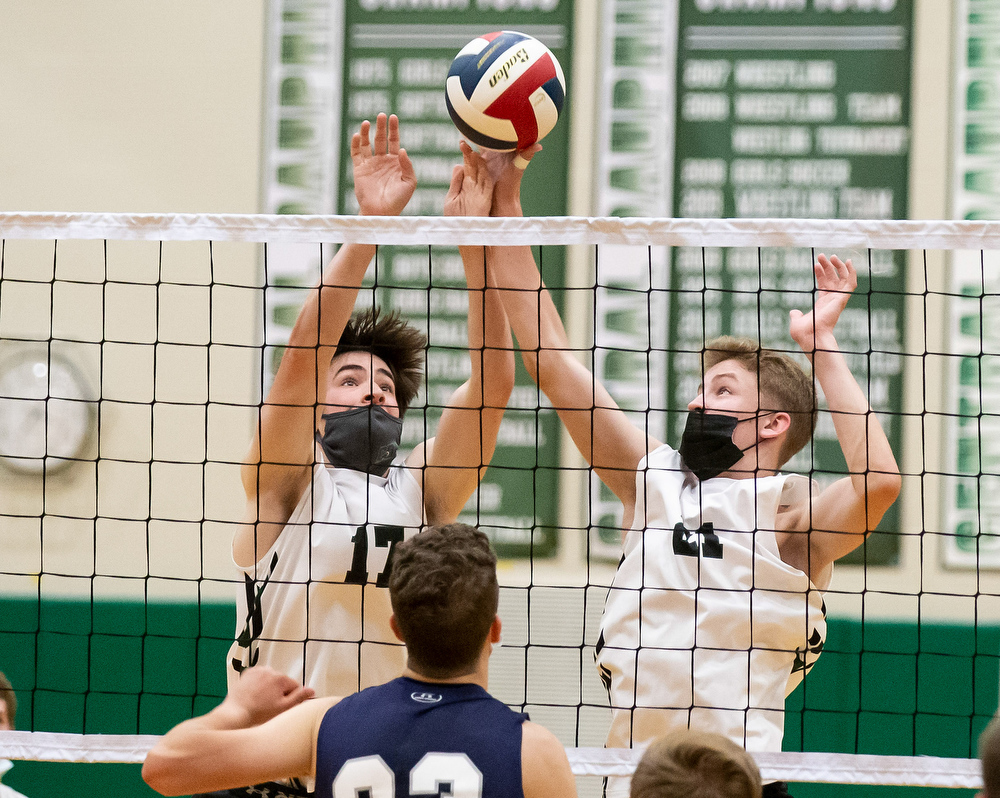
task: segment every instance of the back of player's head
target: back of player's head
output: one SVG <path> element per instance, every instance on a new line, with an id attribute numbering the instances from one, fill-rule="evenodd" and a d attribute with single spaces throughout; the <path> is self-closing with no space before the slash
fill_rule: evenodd
<path id="1" fill-rule="evenodd" d="M 0 671 L 0 701 L 5 705 L 6 713 L 6 719 L 10 729 L 15 729 L 17 706 L 17 700 L 15 692 L 10 682 L 4 674 Z"/>
<path id="2" fill-rule="evenodd" d="M 692 730 L 680 730 L 658 738 L 648 747 L 637 766 L 631 781 L 630 798 L 759 798 L 762 794 L 762 783 L 759 769 L 751 756 L 741 747 L 719 734 Z"/>
<path id="3" fill-rule="evenodd" d="M 789 428 L 779 455 L 779 467 L 783 465 L 809 442 L 815 429 L 818 417 L 816 395 L 812 381 L 799 364 L 787 354 L 761 347 L 759 343 L 750 339 L 723 335 L 707 343 L 703 352 L 702 364 L 705 371 L 724 361 L 734 360 L 757 376 L 761 410 L 776 410 L 789 413 L 791 419 Z"/>
<path id="4" fill-rule="evenodd" d="M 418 392 L 422 379 L 424 358 L 427 340 L 421 332 L 408 324 L 396 312 L 382 313 L 376 306 L 354 314 L 345 327 L 333 357 L 352 352 L 367 352 L 381 358 L 390 369 L 395 385 L 396 396 L 401 417 Z"/>
<path id="5" fill-rule="evenodd" d="M 1000 798 L 1000 718 L 994 718 L 980 735 L 978 744 L 982 770 L 983 788 L 981 795 L 987 798 Z"/>
<path id="6" fill-rule="evenodd" d="M 499 594 L 495 556 L 484 533 L 466 524 L 454 523 L 430 528 L 398 545 L 395 550 L 389 588 L 393 612 L 406 645 L 410 667 L 422 674 L 434 678 L 443 678 L 470 673 L 474 669 L 497 613 Z"/>

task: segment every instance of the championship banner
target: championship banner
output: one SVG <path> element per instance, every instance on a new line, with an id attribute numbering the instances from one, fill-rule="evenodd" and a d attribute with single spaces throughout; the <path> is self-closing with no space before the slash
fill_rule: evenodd
<path id="1" fill-rule="evenodd" d="M 1000 568 L 1000 450 L 994 442 L 1000 440 L 1000 337 L 1000 263 L 995 252 L 956 251 L 952 263 L 953 306 L 948 351 L 956 354 L 953 378 L 948 381 L 952 414 L 947 421 L 949 444 L 945 493 L 945 529 L 944 564 L 969 568 Z M 956 29 L 954 98 L 952 216 L 958 220 L 1000 220 L 1000 0 L 961 0 L 956 3 Z"/>

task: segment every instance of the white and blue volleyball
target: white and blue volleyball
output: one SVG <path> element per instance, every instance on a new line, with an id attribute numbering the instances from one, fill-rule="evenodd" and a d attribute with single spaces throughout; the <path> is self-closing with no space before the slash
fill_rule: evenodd
<path id="1" fill-rule="evenodd" d="M 548 134 L 556 125 L 565 97 L 565 78 L 559 62 L 546 46 L 533 37 L 515 31 L 500 31 L 477 37 L 460 51 L 451 65 L 446 84 L 446 104 L 451 117 L 461 133 L 471 142 L 481 147 L 502 151 L 525 149 Z"/>

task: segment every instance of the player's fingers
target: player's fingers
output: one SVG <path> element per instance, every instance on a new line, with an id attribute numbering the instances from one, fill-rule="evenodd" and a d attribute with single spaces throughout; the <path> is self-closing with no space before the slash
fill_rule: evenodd
<path id="1" fill-rule="evenodd" d="M 856 274 L 849 262 L 846 263 L 837 256 L 831 256 L 830 261 L 832 274 L 831 278 L 835 283 L 837 288 L 845 292 L 852 290 L 856 285 Z"/>
<path id="2" fill-rule="evenodd" d="M 370 135 L 371 124 L 368 120 L 364 120 L 361 124 L 358 134 L 358 155 L 363 158 L 369 156 L 371 152 Z M 353 152 L 353 138 L 352 140 L 352 154 Z"/>
<path id="3" fill-rule="evenodd" d="M 398 149 L 398 162 L 400 167 L 402 180 L 416 185 L 416 176 L 412 161 L 409 157 L 407 151 L 403 148 Z"/>
<path id="4" fill-rule="evenodd" d="M 852 261 L 849 258 L 845 263 L 845 265 L 847 280 L 849 286 L 852 291 L 857 287 L 858 281 L 858 277 L 857 272 L 853 265 Z"/>
<path id="5" fill-rule="evenodd" d="M 541 151 L 542 147 L 537 141 L 529 147 L 517 152 L 513 160 L 514 166 L 522 170 L 526 169 L 531 160 L 537 153 Z"/>
<path id="6" fill-rule="evenodd" d="M 480 168 L 481 162 L 477 154 L 466 143 L 466 147 L 462 149 L 463 159 L 463 165 L 465 173 L 473 182 L 478 182 Z"/>
<path id="7" fill-rule="evenodd" d="M 381 155 L 387 153 L 388 133 L 388 124 L 386 115 L 383 113 L 379 113 L 376 120 L 376 127 L 373 145 L 374 147 L 373 151 L 375 155 Z"/>
<path id="8" fill-rule="evenodd" d="M 447 194 L 449 198 L 460 195 L 465 172 L 463 165 L 457 164 L 453 167 L 451 179 Z"/>
<path id="9" fill-rule="evenodd" d="M 399 121 L 397 115 L 393 114 L 388 117 L 388 152 L 393 154 L 398 152 L 400 148 Z"/>
<path id="10" fill-rule="evenodd" d="M 475 154 L 475 158 L 478 164 L 477 179 L 477 185 L 482 189 L 491 191 L 495 181 L 486 162 L 479 154 Z"/>
<path id="11" fill-rule="evenodd" d="M 836 280 L 838 276 L 837 268 L 829 257 L 821 253 L 817 260 L 816 267 L 816 273 L 817 281 L 822 281 L 827 282 Z"/>
<path id="12" fill-rule="evenodd" d="M 814 265 L 814 275 L 817 287 L 823 289 L 826 278 L 826 271 L 822 261 L 818 260 Z"/>

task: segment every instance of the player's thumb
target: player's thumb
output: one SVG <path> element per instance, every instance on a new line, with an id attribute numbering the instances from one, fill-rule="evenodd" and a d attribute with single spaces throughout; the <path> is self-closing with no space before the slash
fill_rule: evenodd
<path id="1" fill-rule="evenodd" d="M 398 155 L 398 160 L 402 177 L 405 182 L 410 182 L 416 185 L 416 176 L 414 167 L 412 162 L 404 148 L 400 148 Z"/>
<path id="2" fill-rule="evenodd" d="M 542 150 L 542 145 L 537 142 L 524 149 L 517 152 L 514 161 L 514 165 L 518 168 L 522 170 L 526 169 L 533 157 Z"/>

